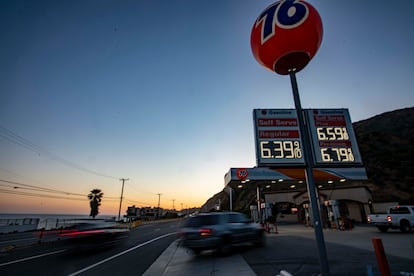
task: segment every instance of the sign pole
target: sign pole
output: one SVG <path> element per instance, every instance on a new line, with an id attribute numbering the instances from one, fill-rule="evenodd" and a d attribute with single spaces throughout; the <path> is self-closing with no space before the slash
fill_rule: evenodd
<path id="1" fill-rule="evenodd" d="M 308 193 L 310 201 L 312 213 L 313 225 L 317 243 L 321 268 L 322 275 L 327 276 L 329 275 L 329 268 L 323 233 L 323 224 L 321 221 L 319 200 L 314 182 L 313 173 L 313 162 L 311 154 L 311 147 L 309 135 L 305 126 L 301 104 L 298 89 L 295 72 L 296 72 L 296 69 L 291 69 L 289 72 L 294 100 L 295 106 L 297 112 L 297 116 L 303 143 L 303 152 L 305 160 L 305 175 L 307 186 Z"/>

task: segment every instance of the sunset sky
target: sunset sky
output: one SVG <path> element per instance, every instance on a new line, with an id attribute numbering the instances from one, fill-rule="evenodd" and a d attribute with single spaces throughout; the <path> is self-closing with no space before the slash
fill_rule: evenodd
<path id="1" fill-rule="evenodd" d="M 178 209 L 199 206 L 224 188 L 224 174 L 232 167 L 252 167 L 256 165 L 252 113 L 253 108 L 294 108 L 289 77 L 275 74 L 256 63 L 250 48 L 250 33 L 255 19 L 272 1 L 232 0 L 105 0 L 75 1 L 71 0 L 29 1 L 0 1 L 0 213 L 48 213 L 89 214 L 89 205 L 86 196 L 91 189 L 98 188 L 104 192 L 101 214 L 117 214 L 122 183 L 121 178 L 126 178 L 122 211 L 132 204 L 139 206 L 157 206 L 160 193 L 161 207 Z M 303 108 L 348 108 L 353 122 L 363 120 L 382 113 L 414 105 L 414 93 L 411 85 L 414 62 L 413 0 L 390 1 L 358 0 L 339 1 L 313 0 L 309 2 L 317 9 L 323 21 L 324 33 L 322 44 L 314 59 L 297 76 Z"/>

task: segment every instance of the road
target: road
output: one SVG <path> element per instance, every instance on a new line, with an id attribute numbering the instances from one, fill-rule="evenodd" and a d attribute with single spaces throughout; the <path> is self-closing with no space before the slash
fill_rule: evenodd
<path id="1" fill-rule="evenodd" d="M 3 250 L 0 254 L 0 275 L 105 275 L 109 273 L 119 275 L 141 275 L 173 241 L 177 238 L 176 233 L 181 221 L 175 221 L 173 222 L 166 222 L 142 225 L 130 231 L 129 238 L 122 243 L 116 246 L 98 250 L 91 251 L 75 252 L 70 251 L 68 247 L 60 242 L 50 242 L 37 245 L 32 243 L 29 247 L 20 245 L 16 249 L 7 251 Z M 23 241 L 16 239 L 14 243 L 21 244 Z M 30 237 L 25 237 L 26 240 L 34 239 Z"/>
<path id="2" fill-rule="evenodd" d="M 101 251 L 74 254 L 69 252 L 58 243 L 48 243 L 7 251 L 0 253 L 0 275 L 104 275 L 108 274 L 125 275 L 142 275 L 168 246 L 177 238 L 176 234 L 180 221 L 148 225 L 142 225 L 133 230 L 126 243 L 117 247 Z M 183 259 L 169 260 L 170 269 L 163 269 L 167 271 L 175 271 L 179 266 L 181 275 L 186 275 L 190 268 L 197 267 L 197 275 L 211 275 L 211 271 L 216 271 L 217 263 L 229 261 L 234 257 L 244 260 L 258 276 L 275 276 L 283 269 L 297 276 L 317 274 L 320 270 L 318 254 L 313 229 L 297 224 L 291 225 L 279 225 L 278 234 L 267 234 L 267 245 L 262 248 L 242 247 L 234 252 L 232 257 L 224 259 L 208 252 L 200 256 L 187 256 Z M 372 238 L 377 237 L 381 238 L 390 267 L 394 275 L 414 275 L 414 233 L 401 233 L 397 231 L 391 231 L 387 233 L 381 233 L 374 227 L 361 225 L 350 231 L 324 230 L 329 266 L 332 275 L 357 275 L 366 276 L 369 267 L 378 273 L 378 266 L 372 244 Z"/>

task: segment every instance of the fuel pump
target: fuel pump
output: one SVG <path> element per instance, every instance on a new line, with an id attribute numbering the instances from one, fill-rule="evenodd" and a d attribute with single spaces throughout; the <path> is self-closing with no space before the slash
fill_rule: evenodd
<path id="1" fill-rule="evenodd" d="M 340 215 L 339 206 L 339 202 L 336 200 L 329 200 L 324 202 L 327 209 L 328 215 L 328 219 L 330 223 L 331 227 L 331 228 L 335 228 L 340 229 L 339 220 L 341 216 Z"/>

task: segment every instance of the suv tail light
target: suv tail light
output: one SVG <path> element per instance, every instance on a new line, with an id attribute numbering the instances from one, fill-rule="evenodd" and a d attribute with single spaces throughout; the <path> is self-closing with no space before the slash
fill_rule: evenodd
<path id="1" fill-rule="evenodd" d="M 387 216 L 387 220 L 388 222 L 392 222 L 392 217 L 391 216 Z"/>
<path id="2" fill-rule="evenodd" d="M 212 235 L 213 231 L 212 229 L 207 228 L 203 228 L 199 230 L 200 237 L 201 236 L 208 236 Z"/>
<path id="3" fill-rule="evenodd" d="M 71 231 L 60 234 L 61 237 L 70 236 L 75 236 L 86 235 L 95 234 L 104 233 L 104 231 L 102 230 L 91 230 L 83 231 L 73 230 L 75 231 Z"/>

